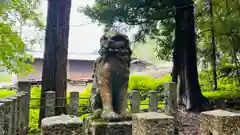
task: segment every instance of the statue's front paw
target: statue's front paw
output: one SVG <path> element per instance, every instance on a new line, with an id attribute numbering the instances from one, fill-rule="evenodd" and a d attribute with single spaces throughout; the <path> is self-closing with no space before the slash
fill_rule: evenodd
<path id="1" fill-rule="evenodd" d="M 113 111 L 104 110 L 101 115 L 101 117 L 103 120 L 112 121 L 120 121 L 121 120 L 121 116 Z"/>

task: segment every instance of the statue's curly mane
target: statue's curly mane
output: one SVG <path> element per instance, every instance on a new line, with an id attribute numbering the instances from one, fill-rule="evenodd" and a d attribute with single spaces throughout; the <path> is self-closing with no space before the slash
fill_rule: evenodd
<path id="1" fill-rule="evenodd" d="M 113 36 L 103 35 L 100 40 L 101 47 L 100 48 L 99 53 L 103 59 L 110 57 L 115 57 L 121 61 L 125 64 L 129 66 L 130 66 L 131 57 L 132 53 L 129 43 L 129 40 L 127 36 L 121 34 L 117 34 Z"/>

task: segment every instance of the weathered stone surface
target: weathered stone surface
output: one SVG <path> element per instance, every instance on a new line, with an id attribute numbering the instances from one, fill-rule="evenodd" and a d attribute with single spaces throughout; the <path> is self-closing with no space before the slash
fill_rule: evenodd
<path id="1" fill-rule="evenodd" d="M 133 114 L 132 127 L 132 135 L 174 135 L 174 118 L 170 116 L 168 116 L 162 113 L 150 112 L 146 112 L 148 113 L 139 113 Z"/>
<path id="2" fill-rule="evenodd" d="M 127 121 L 115 122 L 111 122 L 95 121 L 90 121 L 89 124 L 90 124 L 89 127 L 89 135 L 132 135 L 132 121 Z"/>
<path id="3" fill-rule="evenodd" d="M 202 112 L 200 115 L 200 134 L 203 135 L 211 135 L 209 134 L 216 135 L 240 135 L 240 113 L 238 112 L 233 112 L 222 110 L 212 110 L 214 111 L 210 111 Z"/>
<path id="4" fill-rule="evenodd" d="M 12 115 L 13 111 L 12 106 L 12 100 L 5 98 L 0 98 L 0 103 L 4 103 L 4 125 L 3 127 L 4 135 L 11 135 L 12 125 Z"/>
<path id="5" fill-rule="evenodd" d="M 5 133 L 4 128 L 4 104 L 2 103 L 0 103 L 0 135 L 4 135 L 4 131 Z"/>
<path id="6" fill-rule="evenodd" d="M 74 116 L 65 115 L 61 115 L 59 116 L 49 117 L 45 118 L 42 120 L 41 131 L 42 135 L 83 135 L 84 131 L 83 130 L 83 121 L 79 120 L 80 119 Z"/>
<path id="7" fill-rule="evenodd" d="M 12 109 L 12 117 L 11 115 L 12 119 L 11 118 L 12 121 L 11 122 L 12 128 L 11 133 L 13 134 L 17 132 L 17 121 L 16 123 L 17 119 L 17 116 L 16 118 L 17 115 L 16 116 L 17 111 L 17 98 L 19 97 L 13 96 L 9 96 L 11 97 L 7 97 L 7 99 L 12 100 L 12 107 L 11 105 Z"/>

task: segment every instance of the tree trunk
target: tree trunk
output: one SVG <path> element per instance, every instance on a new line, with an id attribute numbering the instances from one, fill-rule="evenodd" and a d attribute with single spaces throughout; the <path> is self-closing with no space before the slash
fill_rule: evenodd
<path id="1" fill-rule="evenodd" d="M 171 74 L 172 78 L 172 82 L 178 83 L 176 82 L 178 82 L 179 68 L 180 70 L 179 66 L 180 64 L 177 62 L 179 61 L 178 58 L 179 58 L 178 53 L 177 54 L 178 49 L 176 45 L 176 41 L 174 39 L 173 46 L 173 51 L 172 55 L 173 59 L 172 58 L 173 62 L 172 73 Z"/>
<path id="2" fill-rule="evenodd" d="M 180 65 L 180 91 L 179 89 L 181 104 L 185 105 L 187 110 L 201 110 L 204 104 L 209 102 L 208 101 L 205 97 L 204 98 L 201 92 L 200 87 L 198 80 L 197 62 L 196 55 L 196 45 L 195 28 L 195 24 L 193 12 L 193 6 L 184 6 L 186 7 L 176 9 L 176 28 L 175 32 L 176 36 L 176 47 L 178 48 L 177 53 L 179 57 L 178 58 Z M 177 6 L 189 5 L 193 3 L 192 2 L 176 1 L 178 2 Z"/>
<path id="3" fill-rule="evenodd" d="M 211 33 L 212 33 L 211 37 L 212 41 L 211 52 L 212 68 L 213 77 L 214 85 L 214 89 L 212 90 L 216 91 L 218 87 L 217 82 L 216 63 L 216 48 L 215 39 L 214 30 L 213 15 L 212 6 L 212 2 L 209 0 L 208 2 L 210 15 L 211 27 Z"/>
<path id="4" fill-rule="evenodd" d="M 68 49 L 69 29 L 70 12 L 71 6 L 71 0 L 58 0 L 58 5 L 59 9 L 58 18 L 59 25 L 58 32 L 58 43 L 56 47 L 57 51 L 56 59 L 57 59 L 56 78 L 56 104 L 55 111 L 56 115 L 66 114 L 66 99 L 60 97 L 66 97 L 67 83 L 67 65 Z"/>
<path id="5" fill-rule="evenodd" d="M 55 91 L 56 89 L 55 84 L 56 64 L 56 51 L 55 46 L 57 43 L 57 32 L 56 25 L 58 24 L 57 21 L 57 14 L 58 10 L 57 6 L 54 6 L 58 3 L 57 1 L 49 0 L 48 3 L 48 7 L 47 24 L 45 34 L 45 40 L 44 55 L 42 73 L 42 80 L 41 99 L 40 106 L 41 106 L 40 110 L 39 119 L 39 128 L 41 125 L 41 121 L 45 116 L 45 92 L 48 91 Z"/>
<path id="6" fill-rule="evenodd" d="M 48 11 L 46 31 L 45 38 L 45 48 L 42 75 L 42 80 L 41 101 L 40 105 L 41 107 L 39 117 L 39 128 L 41 124 L 41 120 L 45 117 L 45 91 L 56 91 L 56 106 L 62 106 L 60 107 L 56 107 L 56 115 L 66 113 L 66 99 L 61 98 L 59 101 L 59 97 L 66 97 L 66 87 L 67 65 L 68 44 L 69 28 L 69 20 L 71 4 L 71 0 L 48 0 Z"/>

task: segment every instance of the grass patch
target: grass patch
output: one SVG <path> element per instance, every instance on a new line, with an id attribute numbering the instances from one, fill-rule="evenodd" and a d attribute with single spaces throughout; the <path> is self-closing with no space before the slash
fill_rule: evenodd
<path id="1" fill-rule="evenodd" d="M 2 98 L 10 96 L 16 94 L 16 92 L 14 91 L 9 90 L 5 89 L 0 89 L 0 98 Z"/>

